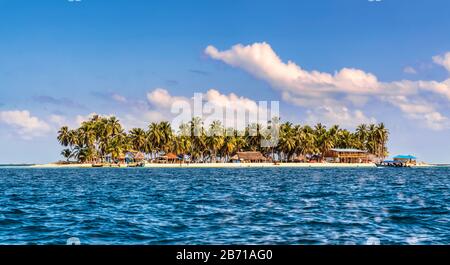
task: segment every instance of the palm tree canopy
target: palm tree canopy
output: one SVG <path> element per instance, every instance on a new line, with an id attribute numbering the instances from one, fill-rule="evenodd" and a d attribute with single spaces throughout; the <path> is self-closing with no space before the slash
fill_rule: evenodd
<path id="1" fill-rule="evenodd" d="M 189 155 L 192 161 L 214 161 L 218 158 L 223 160 L 227 160 L 238 152 L 245 151 L 257 151 L 267 154 L 276 152 L 279 158 L 288 161 L 300 156 L 315 155 L 322 158 L 331 148 L 350 148 L 364 150 L 380 158 L 386 157 L 388 153 L 387 144 L 389 137 L 389 132 L 383 123 L 375 124 L 360 124 L 353 132 L 342 128 L 338 125 L 333 125 L 328 128 L 320 122 L 314 126 L 294 124 L 288 122 L 280 123 L 280 118 L 273 118 L 266 127 L 259 124 L 249 124 L 242 132 L 232 128 L 225 128 L 220 121 L 213 121 L 205 130 L 203 122 L 200 118 L 194 117 L 190 122 L 181 124 L 177 134 L 173 130 L 170 123 L 166 121 L 150 123 L 147 129 L 135 128 L 125 131 L 116 117 L 104 117 L 95 115 L 86 121 L 82 122 L 79 128 L 71 129 L 67 126 L 63 126 L 58 130 L 57 139 L 62 146 L 67 147 L 61 153 L 68 161 L 71 157 L 81 162 L 87 162 L 108 156 L 114 159 L 120 158 L 127 152 L 139 152 L 154 157 L 162 153 L 168 153 L 172 152 L 178 155 Z M 262 146 L 263 141 L 275 141 L 275 145 L 268 147 Z"/>

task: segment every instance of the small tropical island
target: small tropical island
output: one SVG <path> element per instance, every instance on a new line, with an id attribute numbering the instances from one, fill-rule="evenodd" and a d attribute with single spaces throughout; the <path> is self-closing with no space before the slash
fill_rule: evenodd
<path id="1" fill-rule="evenodd" d="M 58 132 L 57 140 L 64 148 L 60 154 L 66 159 L 60 162 L 34 166 L 41 167 L 231 167 L 271 167 L 275 166 L 306 167 L 373 167 L 377 165 L 423 165 L 412 156 L 407 159 L 403 156 L 389 164 L 384 163 L 388 153 L 387 144 L 389 137 L 389 131 L 383 123 L 375 124 L 360 124 L 353 132 L 335 125 L 328 128 L 320 122 L 314 126 L 294 124 L 290 122 L 280 123 L 278 118 L 274 118 L 271 126 L 277 123 L 278 140 L 274 146 L 265 146 L 261 143 L 274 135 L 265 133 L 272 128 L 258 124 L 250 124 L 242 131 L 224 127 L 220 121 L 215 121 L 205 127 L 200 118 L 194 117 L 190 122 L 182 123 L 176 131 L 168 121 L 150 123 L 147 129 L 135 128 L 126 131 L 115 116 L 103 117 L 95 114 L 88 120 L 81 123 L 80 127 L 73 129 L 63 125 Z"/>

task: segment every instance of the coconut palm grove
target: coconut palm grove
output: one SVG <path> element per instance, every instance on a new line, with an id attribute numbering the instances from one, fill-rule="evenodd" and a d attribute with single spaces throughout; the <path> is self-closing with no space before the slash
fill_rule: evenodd
<path id="1" fill-rule="evenodd" d="M 180 125 L 178 130 L 174 130 L 168 121 L 150 123 L 147 129 L 136 128 L 126 131 L 115 116 L 105 117 L 94 115 L 88 120 L 83 122 L 79 128 L 70 129 L 67 125 L 60 128 L 57 138 L 60 144 L 65 147 L 60 154 L 69 162 L 86 163 L 103 162 L 108 158 L 113 162 L 118 162 L 126 153 L 135 152 L 142 153 L 147 161 L 153 161 L 159 157 L 169 153 L 176 154 L 180 161 L 187 161 L 195 163 L 218 162 L 229 162 L 231 157 L 238 152 L 247 151 L 259 151 L 266 157 L 274 161 L 293 162 L 298 161 L 298 157 L 305 157 L 305 163 L 314 159 L 322 161 L 325 153 L 333 148 L 357 149 L 366 151 L 377 158 L 382 159 L 388 155 L 387 144 L 389 132 L 383 123 L 375 124 L 360 124 L 353 132 L 335 125 L 328 128 L 320 122 L 314 126 L 294 124 L 290 122 L 278 123 L 278 142 L 272 146 L 266 147 L 260 143 L 272 135 L 264 132 L 273 128 L 263 126 L 259 124 L 248 125 L 243 131 L 224 127 L 220 121 L 214 121 L 209 126 L 204 126 L 201 118 L 195 117 L 189 122 Z"/>

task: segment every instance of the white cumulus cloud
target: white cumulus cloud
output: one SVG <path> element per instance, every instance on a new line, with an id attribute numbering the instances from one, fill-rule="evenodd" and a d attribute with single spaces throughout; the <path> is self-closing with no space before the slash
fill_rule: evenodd
<path id="1" fill-rule="evenodd" d="M 271 106 L 269 101 L 267 108 L 263 105 L 251 99 L 231 93 L 229 94 L 223 94 L 219 91 L 215 89 L 210 89 L 205 93 L 201 95 L 201 106 L 195 106 L 195 102 L 194 98 L 190 98 L 171 95 L 166 89 L 158 88 L 147 93 L 147 100 L 161 112 L 166 114 L 170 113 L 171 118 L 175 120 L 175 127 L 181 122 L 185 122 L 196 116 L 200 116 L 207 125 L 213 121 L 218 120 L 228 127 L 240 128 L 246 124 L 251 123 L 261 116 L 257 116 L 263 114 L 267 114 L 267 117 L 272 116 L 278 116 L 279 113 L 270 113 Z M 179 120 L 173 118 L 177 116 L 181 118 L 180 111 L 184 112 L 183 118 Z"/>
<path id="2" fill-rule="evenodd" d="M 41 136 L 46 134 L 51 131 L 50 125 L 44 121 L 34 116 L 27 110 L 10 110 L 6 111 L 0 111 L 0 123 L 2 123 L 13 128 L 16 133 L 21 137 L 25 139 L 30 139 L 37 136 Z"/>
<path id="3" fill-rule="evenodd" d="M 161 88 L 157 88 L 147 93 L 147 98 L 150 103 L 157 107 L 164 108 L 170 108 L 174 103 L 178 101 L 183 102 L 187 102 L 188 100 L 187 98 L 183 97 L 178 97 L 170 95 L 170 93 L 165 89 Z"/>
<path id="4" fill-rule="evenodd" d="M 323 106 L 307 112 L 306 123 L 311 124 L 322 123 L 330 126 L 336 124 L 346 128 L 350 128 L 354 129 L 358 125 L 362 123 L 375 123 L 378 121 L 373 117 L 368 117 L 360 110 L 355 110 L 353 111 L 344 106 Z"/>
<path id="5" fill-rule="evenodd" d="M 450 52 L 448 52 L 443 55 L 438 55 L 433 57 L 433 61 L 437 64 L 441 65 L 442 66 L 448 71 L 450 72 Z"/>
<path id="6" fill-rule="evenodd" d="M 445 128 L 444 124 L 447 118 L 437 110 L 438 106 L 423 96 L 428 94 L 450 103 L 450 79 L 442 81 L 417 81 L 403 80 L 391 82 L 381 82 L 374 74 L 353 68 L 344 68 L 332 74 L 313 70 L 305 70 L 299 65 L 291 61 L 283 62 L 268 43 L 263 42 L 249 45 L 236 44 L 227 50 L 220 51 L 213 46 L 208 46 L 205 50 L 205 54 L 211 58 L 241 69 L 256 77 L 266 81 L 275 89 L 280 91 L 283 99 L 296 105 L 304 107 L 314 114 L 318 108 L 327 109 L 336 109 L 335 104 L 341 109 L 343 105 L 349 112 L 354 114 L 356 110 L 351 110 L 352 106 L 359 108 L 365 104 L 368 98 L 373 99 L 390 104 L 400 109 L 408 118 L 421 119 L 425 121 L 433 121 L 431 126 L 429 122 L 425 123 L 432 129 Z M 397 97 L 404 97 L 409 102 L 414 102 L 419 100 L 425 104 L 429 105 L 427 112 L 417 112 L 409 113 L 403 104 L 396 101 Z M 443 56 L 434 57 L 434 61 L 446 67 L 450 61 L 450 52 Z"/>

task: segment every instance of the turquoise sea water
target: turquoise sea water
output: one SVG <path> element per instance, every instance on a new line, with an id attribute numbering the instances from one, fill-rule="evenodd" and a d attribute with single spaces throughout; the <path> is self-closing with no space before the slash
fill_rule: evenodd
<path id="1" fill-rule="evenodd" d="M 68 238 L 77 237 L 82 244 L 450 244 L 450 167 L 424 168 L 388 168 L 352 169 L 348 168 L 324 169 L 300 168 L 194 169 L 172 169 L 135 168 L 113 169 L 102 168 L 90 169 L 41 169 L 0 167 L 0 244 L 65 244 Z"/>

